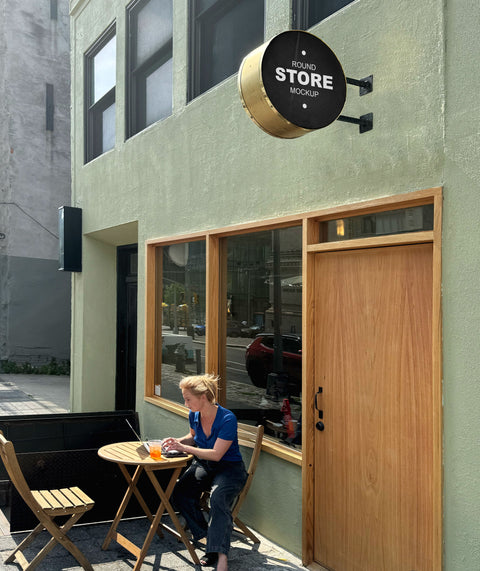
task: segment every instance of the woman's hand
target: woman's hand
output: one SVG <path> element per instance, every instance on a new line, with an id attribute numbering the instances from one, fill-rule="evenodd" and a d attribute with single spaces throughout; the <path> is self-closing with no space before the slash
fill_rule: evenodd
<path id="1" fill-rule="evenodd" d="M 201 459 L 215 461 L 220 461 L 233 442 L 217 438 L 212 449 L 204 449 L 195 447 L 194 434 L 192 429 L 190 433 L 181 438 L 166 437 L 163 441 L 163 446 L 167 451 L 174 450 L 194 455 Z"/>
<path id="2" fill-rule="evenodd" d="M 180 438 L 168 437 L 163 440 L 163 447 L 167 450 L 176 450 L 182 452 L 188 452 L 185 450 L 185 446 L 194 444 L 194 433 L 191 432 Z"/>
<path id="3" fill-rule="evenodd" d="M 181 452 L 185 452 L 185 446 L 181 443 L 179 439 L 176 439 L 172 437 L 169 437 L 163 440 L 163 447 L 168 451 L 172 450 L 176 450 Z"/>

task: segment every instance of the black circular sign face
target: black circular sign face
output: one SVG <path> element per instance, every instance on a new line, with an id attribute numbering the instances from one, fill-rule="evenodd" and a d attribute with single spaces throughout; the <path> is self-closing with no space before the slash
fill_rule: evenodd
<path id="1" fill-rule="evenodd" d="M 336 120 L 342 111 L 346 98 L 346 79 L 340 63 L 331 49 L 316 36 L 302 31 L 286 31 L 272 39 L 265 50 L 262 61 L 262 80 L 268 97 L 275 108 L 283 117 L 295 125 L 310 130 L 322 128 Z"/>

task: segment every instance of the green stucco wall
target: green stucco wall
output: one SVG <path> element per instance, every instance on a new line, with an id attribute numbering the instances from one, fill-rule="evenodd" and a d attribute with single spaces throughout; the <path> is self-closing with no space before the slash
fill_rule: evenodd
<path id="1" fill-rule="evenodd" d="M 480 43 L 477 30 L 480 19 L 480 7 L 479 3 L 467 4 L 459 0 L 446 2 L 445 22 L 446 38 L 446 71 L 444 193 L 443 274 L 444 410 L 444 495 L 445 567 L 448 571 L 480 569 L 480 356 L 479 349 L 480 297 L 480 227 L 479 223 L 480 155 L 479 101 L 480 77 L 476 69 Z"/>
<path id="2" fill-rule="evenodd" d="M 105 410 L 114 407 L 115 367 L 115 246 L 138 240 L 140 261 L 144 253 L 144 240 L 266 219 L 444 185 L 443 273 L 442 278 L 444 385 L 444 568 L 448 571 L 472 571 L 480 568 L 480 450 L 480 399 L 478 333 L 480 319 L 478 194 L 479 182 L 478 76 L 477 68 L 479 6 L 457 0 L 358 0 L 311 30 L 333 49 L 349 77 L 360 78 L 374 74 L 374 93 L 359 98 L 357 88 L 349 86 L 344 115 L 356 116 L 373 111 L 374 131 L 360 135 L 356 126 L 339 122 L 296 140 L 273 139 L 255 126 L 242 109 L 234 76 L 186 105 L 187 64 L 187 0 L 174 0 L 174 115 L 125 141 L 125 0 L 72 0 L 72 139 L 73 175 L 72 204 L 83 208 L 84 238 L 83 272 L 73 279 L 72 352 L 73 410 Z M 114 19 L 117 24 L 116 148 L 88 164 L 83 165 L 83 54 Z M 301 469 L 269 455 L 262 455 L 257 479 L 245 506 L 245 519 L 270 538 L 298 554 L 301 550 Z M 183 433 L 186 421 L 143 402 L 144 350 L 144 267 L 139 263 L 137 406 L 147 433 L 159 425 L 163 430 Z M 266 39 L 289 27 L 288 0 L 267 0 Z M 285 513 L 289 514 L 288 534 Z"/>

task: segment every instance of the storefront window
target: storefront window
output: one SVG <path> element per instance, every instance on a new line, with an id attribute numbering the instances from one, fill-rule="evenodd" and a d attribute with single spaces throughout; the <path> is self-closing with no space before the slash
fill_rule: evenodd
<path id="1" fill-rule="evenodd" d="M 219 248 L 212 246 L 208 263 L 211 283 L 207 283 L 207 249 L 205 240 L 168 244 L 155 248 L 155 343 L 155 354 L 152 364 L 155 378 L 152 397 L 160 397 L 174 404 L 185 404 L 178 384 L 183 377 L 207 372 L 219 375 L 219 402 L 234 412 L 241 423 L 265 425 L 265 435 L 292 448 L 301 448 L 302 347 L 302 227 L 296 226 L 212 239 Z M 207 296 L 209 302 L 207 322 Z"/>
<path id="2" fill-rule="evenodd" d="M 206 288 L 205 284 L 206 272 L 206 249 L 204 240 L 164 246 L 161 250 L 161 287 L 157 289 L 160 297 L 161 317 L 161 381 L 155 387 L 155 394 L 183 405 L 182 395 L 178 386 L 181 379 L 185 376 L 203 373 L 205 369 L 205 328 Z"/>
<path id="3" fill-rule="evenodd" d="M 225 301 L 226 337 L 226 377 L 225 384 L 227 408 L 233 410 L 240 422 L 254 423 L 261 422 L 265 425 L 265 433 L 294 446 L 301 445 L 302 332 L 302 231 L 300 226 L 235 236 L 227 238 L 227 297 Z"/>

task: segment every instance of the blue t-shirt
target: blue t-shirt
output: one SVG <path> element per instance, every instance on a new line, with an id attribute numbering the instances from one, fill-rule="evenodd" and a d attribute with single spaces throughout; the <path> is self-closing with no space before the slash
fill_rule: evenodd
<path id="1" fill-rule="evenodd" d="M 190 427 L 194 430 L 195 434 L 194 440 L 198 448 L 213 449 L 215 443 L 218 438 L 232 442 L 230 446 L 220 461 L 238 462 L 242 460 L 238 442 L 237 425 L 237 420 L 234 414 L 229 410 L 218 405 L 216 416 L 213 423 L 210 436 L 208 437 L 204 434 L 200 419 L 200 412 L 194 412 L 190 411 L 189 416 Z"/>

